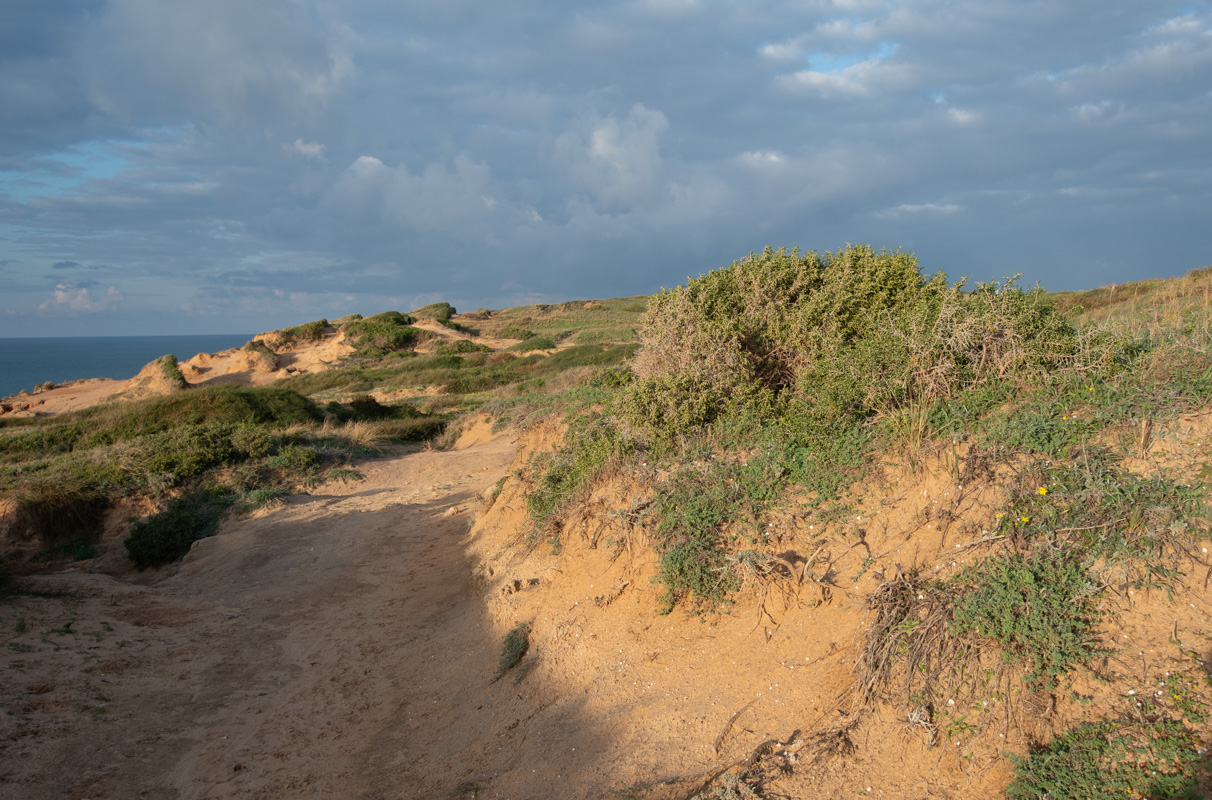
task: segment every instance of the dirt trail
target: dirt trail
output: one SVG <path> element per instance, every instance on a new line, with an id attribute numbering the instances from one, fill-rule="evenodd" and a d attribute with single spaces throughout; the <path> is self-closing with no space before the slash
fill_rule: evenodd
<path id="1" fill-rule="evenodd" d="M 810 596 L 742 600 L 730 613 L 705 620 L 685 611 L 659 617 L 652 549 L 640 543 L 627 558 L 583 535 L 571 535 L 561 555 L 516 546 L 525 503 L 514 480 L 471 529 L 482 496 L 526 459 L 516 434 L 492 436 L 481 422 L 453 450 L 399 453 L 361 465 L 365 481 L 329 485 L 260 516 L 227 522 L 217 536 L 200 542 L 180 565 L 155 576 L 72 573 L 38 577 L 38 589 L 66 593 L 60 597 L 21 597 L 0 606 L 0 626 L 10 667 L 0 675 L 0 796 L 22 799 L 243 798 L 507 798 L 531 800 L 624 796 L 677 800 L 691 796 L 704 777 L 799 728 L 829 728 L 848 679 L 849 636 L 862 609 L 848 600 L 822 607 Z M 944 767 L 893 719 L 864 733 L 865 756 L 799 770 L 778 785 L 788 797 L 972 797 L 970 779 Z M 520 621 L 532 622 L 531 653 L 522 666 L 493 682 L 504 634 Z M 531 432 L 526 447 L 542 446 L 542 432 Z M 725 737 L 725 722 L 745 708 Z"/>
<path id="2" fill-rule="evenodd" d="M 200 542 L 180 566 L 148 586 L 85 572 L 40 577 L 37 588 L 64 596 L 19 598 L 0 607 L 0 624 L 9 643 L 0 699 L 0 795 L 15 798 L 408 798 L 454 793 L 479 764 L 454 769 L 477 721 L 462 714 L 473 697 L 488 694 L 501 639 L 483 615 L 464 544 L 479 492 L 490 489 L 515 456 L 516 440 L 505 435 L 455 451 L 398 454 L 363 465 L 366 481 L 326 486 L 259 517 L 230 522 L 218 536 Z"/>
<path id="3" fill-rule="evenodd" d="M 642 493 L 623 484 L 594 491 L 563 531 L 560 549 L 518 547 L 526 505 L 524 484 L 512 475 L 557 435 L 550 426 L 494 436 L 483 421 L 448 451 L 397 452 L 362 465 L 363 482 L 327 485 L 258 516 L 230 521 L 174 568 L 152 575 L 75 572 L 37 577 L 36 588 L 57 596 L 21 596 L 0 604 L 0 797 L 27 800 L 359 798 L 366 800 L 501 798 L 516 800 L 629 797 L 647 800 L 686 800 L 711 776 L 773 742 L 798 742 L 787 772 L 770 775 L 776 797 L 897 799 L 999 797 L 1011 769 L 997 754 L 1076 725 L 1077 709 L 1041 707 L 1040 731 L 1008 727 L 995 746 L 969 754 L 949 742 L 935 744 L 888 707 L 851 719 L 845 702 L 867 593 L 880 581 L 877 571 L 860 569 L 861 543 L 911 564 L 925 551 L 955 548 L 928 524 L 909 537 L 911 511 L 948 500 L 948 488 L 933 477 L 887 485 L 869 506 L 886 517 L 868 540 L 830 546 L 838 580 L 829 586 L 794 580 L 738 592 L 735 604 L 701 618 L 682 607 L 661 616 L 655 553 L 639 527 L 626 535 L 604 525 Z M 1207 642 L 1212 626 L 1205 590 L 1174 602 L 1163 592 L 1137 593 L 1107 638 L 1141 655 L 1128 666 L 1141 681 L 1175 668 L 1172 630 L 1195 642 Z M 531 623 L 530 652 L 520 666 L 494 682 L 503 636 L 518 622 Z M 803 548 L 818 519 L 777 519 L 786 546 Z M 1150 619 L 1167 620 L 1158 630 L 1137 631 Z M 974 557 L 966 548 L 950 564 Z"/>

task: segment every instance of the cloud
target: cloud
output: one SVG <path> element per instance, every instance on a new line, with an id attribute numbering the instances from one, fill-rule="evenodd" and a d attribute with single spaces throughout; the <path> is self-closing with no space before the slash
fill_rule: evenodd
<path id="1" fill-rule="evenodd" d="M 202 115 L 216 122 L 232 124 L 242 117 L 249 122 L 273 119 L 274 115 L 326 103 L 354 72 L 353 62 L 343 43 L 341 29 L 318 25 L 309 4 L 270 0 L 251 5 L 234 0 L 213 0 L 204 6 L 151 4 L 145 0 L 110 0 L 79 41 L 87 95 L 92 104 L 107 114 L 126 119 L 146 118 L 149 114 L 172 115 L 172 122 Z"/>
<path id="2" fill-rule="evenodd" d="M 139 287 L 120 303 L 143 326 L 177 324 L 164 310 L 190 304 L 197 326 L 259 328 L 257 312 L 333 316 L 324 306 L 457 294 L 474 308 L 533 297 L 635 294 L 674 283 L 768 244 L 832 249 L 848 241 L 912 248 L 931 270 L 1011 272 L 1022 240 L 1043 254 L 1029 265 L 1053 289 L 1181 271 L 1209 262 L 1204 209 L 1212 172 L 1205 150 L 1212 135 L 1212 13 L 1178 0 L 1108 6 L 1104 0 L 1051 3 L 1002 0 L 817 0 L 747 4 L 638 0 L 573 5 L 531 0 L 523 14 L 507 4 L 302 0 L 218 0 L 204 5 L 127 0 L 66 4 L 16 0 L 0 28 L 0 194 L 1 335 L 19 335 L 21 315 L 79 310 L 80 328 L 114 326 L 111 317 L 82 310 L 107 303 L 106 286 Z M 69 274 L 98 276 L 100 286 L 69 282 L 47 301 L 46 288 Z"/>
<path id="3" fill-rule="evenodd" d="M 71 315 L 88 314 L 115 310 L 125 298 L 124 294 L 114 286 L 110 286 L 100 295 L 93 294 L 92 288 L 97 284 L 84 285 L 68 281 L 64 281 L 57 284 L 50 298 L 38 306 L 39 310 Z"/>
<path id="4" fill-rule="evenodd" d="M 497 204 L 491 192 L 491 173 L 486 165 L 474 162 L 460 153 L 450 166 L 433 162 L 415 174 L 405 166 L 389 167 L 376 157 L 364 155 L 357 158 L 341 175 L 333 189 L 333 200 L 345 213 L 365 222 L 381 221 L 422 231 L 461 228 L 470 220 L 492 214 Z"/>
<path id="5" fill-rule="evenodd" d="M 310 143 L 304 142 L 302 138 L 297 138 L 293 143 L 283 144 L 283 149 L 290 153 L 293 153 L 311 159 L 323 159 L 324 153 L 324 145 L 317 143 Z"/>
<path id="6" fill-rule="evenodd" d="M 923 204 L 903 204 L 877 212 L 877 216 L 890 217 L 898 217 L 904 215 L 930 214 L 937 215 L 948 215 L 957 213 L 963 210 L 963 206 L 949 203 L 940 204 L 936 203 L 927 203 Z"/>
<path id="7" fill-rule="evenodd" d="M 661 164 L 660 139 L 670 126 L 664 114 L 638 103 L 632 106 L 625 118 L 621 119 L 611 116 L 594 120 L 583 130 L 565 132 L 556 142 L 557 162 L 568 171 L 572 178 L 598 201 L 608 206 L 627 208 L 651 196 L 657 184 Z"/>

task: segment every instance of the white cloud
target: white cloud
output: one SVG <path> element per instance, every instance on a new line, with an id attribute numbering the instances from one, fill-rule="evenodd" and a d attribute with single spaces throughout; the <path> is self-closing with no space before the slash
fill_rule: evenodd
<path id="1" fill-rule="evenodd" d="M 980 119 L 980 115 L 972 111 L 956 108 L 951 108 L 947 110 L 948 117 L 953 121 L 959 124 L 964 125 L 972 124 Z"/>
<path id="2" fill-rule="evenodd" d="M 364 155 L 355 160 L 342 174 L 334 187 L 332 199 L 348 215 L 359 217 L 364 221 L 381 221 L 422 230 L 460 228 L 470 219 L 494 212 L 497 202 L 490 190 L 491 177 L 489 168 L 462 155 L 454 159 L 453 168 L 434 162 L 416 175 L 405 166 L 389 167 L 376 157 Z"/>
<path id="3" fill-rule="evenodd" d="M 123 119 L 169 121 L 212 119 L 230 123 L 254 118 L 263 119 L 290 109 L 323 107 L 355 73 L 353 60 L 343 41 L 348 35 L 341 27 L 319 24 L 308 4 L 281 0 L 264 0 L 251 4 L 238 0 L 211 0 L 206 4 L 163 3 L 152 0 L 110 0 L 96 12 L 78 46 L 89 101 L 105 113 Z"/>
<path id="4" fill-rule="evenodd" d="M 109 286 L 103 294 L 95 295 L 90 288 L 77 286 L 71 282 L 65 281 L 57 284 L 50 298 L 38 306 L 41 311 L 64 312 L 73 315 L 84 313 L 93 313 L 115 309 L 124 299 L 124 294 L 114 286 Z"/>
<path id="5" fill-rule="evenodd" d="M 787 158 L 782 153 L 775 151 L 752 151 L 741 154 L 737 160 L 742 164 L 751 168 L 758 169 L 766 169 L 783 167 L 787 163 Z"/>
<path id="6" fill-rule="evenodd" d="M 798 44 L 791 42 L 783 42 L 785 43 L 768 44 L 759 49 L 761 55 L 772 60 L 779 61 L 787 61 L 794 60 L 802 56 L 802 49 Z"/>
<path id="7" fill-rule="evenodd" d="M 557 157 L 580 184 L 584 186 L 600 201 L 607 204 L 628 207 L 652 195 L 661 165 L 660 138 L 670 125 L 664 114 L 637 103 L 622 121 L 612 116 L 595 121 L 588 132 L 567 132 L 557 140 Z"/>
<path id="8" fill-rule="evenodd" d="M 927 203 L 925 204 L 903 204 L 877 212 L 875 216 L 883 218 L 894 218 L 906 215 L 922 214 L 935 215 L 949 215 L 957 213 L 963 210 L 963 206 L 955 204 L 945 204 Z"/>
<path id="9" fill-rule="evenodd" d="M 293 153 L 311 159 L 323 160 L 324 152 L 325 148 L 323 144 L 305 142 L 302 138 L 298 138 L 292 143 L 287 143 L 283 145 L 283 149 L 290 153 Z"/>
<path id="10" fill-rule="evenodd" d="M 784 85 L 790 87 L 810 90 L 824 99 L 830 99 L 840 96 L 866 96 L 870 93 L 867 87 L 846 74 L 849 70 L 838 73 L 829 73 L 806 70 L 792 74 L 784 79 Z"/>

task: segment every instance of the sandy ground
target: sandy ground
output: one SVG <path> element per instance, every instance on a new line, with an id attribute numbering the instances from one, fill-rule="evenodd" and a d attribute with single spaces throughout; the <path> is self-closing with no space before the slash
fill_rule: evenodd
<path id="1" fill-rule="evenodd" d="M 231 520 L 177 566 L 154 574 L 73 572 L 35 577 L 36 587 L 52 596 L 22 596 L 0 606 L 0 626 L 7 649 L 0 700 L 0 796 L 19 798 L 516 798 L 613 797 L 643 783 L 645 797 L 684 798 L 706 776 L 772 737 L 783 739 L 807 723 L 828 725 L 845 684 L 849 634 L 800 612 L 817 606 L 811 596 L 745 607 L 710 621 L 685 613 L 657 616 L 649 556 L 611 559 L 605 551 L 574 540 L 562 556 L 518 547 L 519 497 L 503 494 L 471 529 L 475 509 L 519 460 L 517 435 L 494 435 L 481 423 L 451 450 L 395 453 L 363 465 L 364 482 L 328 485 L 257 517 Z M 875 782 L 875 797 L 927 797 L 929 778 L 895 790 L 908 764 L 866 757 L 827 765 L 828 781 L 811 769 L 780 784 L 792 797 L 849 797 L 861 781 Z M 532 650 L 522 665 L 494 682 L 503 635 L 523 619 L 533 624 Z M 924 750 L 911 736 L 897 736 L 869 750 L 902 756 Z M 715 741 L 730 716 L 749 704 L 725 737 Z"/>
<path id="2" fill-rule="evenodd" d="M 557 428 L 495 435 L 481 422 L 449 450 L 396 451 L 361 466 L 365 481 L 326 485 L 257 516 L 229 521 L 177 566 L 155 573 L 76 571 L 33 578 L 43 596 L 21 596 L 0 605 L 5 667 L 0 673 L 0 797 L 35 800 L 46 798 L 510 798 L 517 800 L 630 797 L 645 800 L 687 800 L 708 777 L 770 742 L 799 743 L 767 786 L 771 796 L 793 798 L 975 798 L 1000 796 L 1011 774 L 1000 754 L 1074 725 L 1082 711 L 1076 703 L 1048 703 L 1027 723 L 960 751 L 950 741 L 936 746 L 886 707 L 854 717 L 846 698 L 866 594 L 880 580 L 878 570 L 859 571 L 862 546 L 819 555 L 838 564 L 835 587 L 784 582 L 768 590 L 746 589 L 721 613 L 699 617 L 681 608 L 659 616 L 653 551 L 638 528 L 627 538 L 612 521 L 631 502 L 626 484 L 596 490 L 564 533 L 562 550 L 523 547 L 525 498 L 516 475 L 532 450 L 554 442 Z M 1212 608 L 1206 583 L 1171 598 L 1162 591 L 1108 598 L 1122 607 L 1102 636 L 1120 647 L 1103 669 L 1121 686 L 1141 692 L 1181 665 L 1171 634 L 1204 651 L 1212 636 Z M 961 502 L 929 471 L 919 482 L 889 483 L 869 506 L 883 518 L 864 541 L 886 561 L 957 549 L 954 566 L 975 552 L 916 509 Z M 519 621 L 531 623 L 530 651 L 520 665 L 494 681 L 503 637 Z M 813 518 L 777 519 L 778 535 L 803 558 Z M 1094 700 L 1104 718 L 1128 711 L 1136 696 L 1117 692 Z"/>
<path id="3" fill-rule="evenodd" d="M 8 665 L 0 685 L 0 796 L 18 798 L 418 797 L 416 775 L 432 772 L 431 758 L 461 751 L 476 719 L 449 716 L 438 728 L 430 718 L 474 692 L 488 693 L 499 643 L 476 604 L 464 545 L 476 492 L 491 486 L 513 457 L 513 442 L 505 436 L 459 451 L 398 454 L 367 464 L 363 483 L 326 486 L 262 517 L 235 521 L 214 538 L 200 542 L 182 564 L 142 585 L 122 577 L 77 573 L 41 576 L 37 587 L 57 597 L 22 597 L 0 606 Z"/>

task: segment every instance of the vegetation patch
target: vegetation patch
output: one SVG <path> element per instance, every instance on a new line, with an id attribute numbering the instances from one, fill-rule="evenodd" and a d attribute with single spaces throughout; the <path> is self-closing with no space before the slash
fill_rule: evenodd
<path id="1" fill-rule="evenodd" d="M 660 575 L 665 591 L 660 599 L 662 612 L 669 613 L 680 598 L 689 597 L 701 608 L 712 608 L 738 585 L 738 576 L 728 565 L 729 546 L 739 541 L 757 545 L 763 535 L 758 525 L 763 512 L 778 496 L 782 475 L 778 465 L 770 458 L 741 462 L 708 463 L 684 467 L 672 474 L 658 490 L 653 506 L 652 534 L 660 557 Z"/>
<path id="2" fill-rule="evenodd" d="M 911 255 L 858 246 L 823 255 L 770 248 L 653 297 L 640 337 L 642 346 L 635 361 L 636 379 L 623 410 L 630 422 L 657 438 L 668 438 L 742 411 L 763 418 L 801 419 L 808 423 L 862 418 L 919 400 L 947 397 L 1006 374 L 1039 373 L 1071 363 L 1079 353 L 1077 333 L 1046 299 L 1042 290 L 1022 290 L 1013 282 L 980 284 L 972 291 L 948 285 L 941 273 L 926 278 Z"/>
<path id="3" fill-rule="evenodd" d="M 956 580 L 970 588 L 956 600 L 951 626 L 953 632 L 960 635 L 971 632 L 996 641 L 1006 661 L 1019 660 L 1027 666 L 1026 680 L 1049 689 L 1055 688 L 1060 677 L 1076 665 L 1087 662 L 1095 652 L 1095 627 L 1099 618 L 1096 601 L 1099 587 L 1072 552 L 1041 549 L 1026 555 L 1013 553 L 988 559 Z"/>
<path id="4" fill-rule="evenodd" d="M 1198 787 L 1199 773 L 1207 770 L 1208 763 L 1197 735 L 1176 720 L 1141 720 L 1086 722 L 1024 757 L 1009 755 L 1016 768 L 1015 778 L 1006 791 L 1006 797 L 1015 799 L 1132 797 L 1164 799 L 1193 798 L 1200 796 Z"/>
<path id="5" fill-rule="evenodd" d="M 421 307 L 411 312 L 412 316 L 419 319 L 431 319 L 440 322 L 446 322 L 456 313 L 456 309 L 448 303 L 444 302 L 438 302 Z"/>
<path id="6" fill-rule="evenodd" d="M 182 389 L 189 388 L 185 378 L 179 367 L 177 359 L 174 355 L 168 354 L 157 359 L 156 362 L 163 376 L 174 389 Z"/>
<path id="7" fill-rule="evenodd" d="M 505 339 L 513 339 L 521 341 L 528 340 L 536 336 L 535 332 L 527 328 L 516 325 L 508 325 L 499 329 L 495 334 L 498 338 Z"/>
<path id="8" fill-rule="evenodd" d="M 71 540 L 74 536 L 82 535 L 91 540 L 98 534 L 111 499 L 105 485 L 86 476 L 68 473 L 50 476 L 39 476 L 25 483 L 12 495 L 13 507 L 13 525 L 22 540 L 37 540 L 48 546 Z"/>
<path id="9" fill-rule="evenodd" d="M 275 356 L 274 352 L 265 342 L 258 338 L 255 338 L 246 343 L 244 348 L 247 352 L 269 356 Z"/>
<path id="10" fill-rule="evenodd" d="M 627 455 L 630 447 L 612 424 L 598 415 L 587 415 L 571 420 L 563 445 L 556 453 L 544 455 L 531 465 L 531 469 L 541 474 L 534 489 L 528 493 L 526 502 L 529 517 L 537 530 L 548 530 L 562 510 L 581 496 L 597 476 L 613 462 Z"/>
<path id="11" fill-rule="evenodd" d="M 1085 554 L 1086 560 L 1102 559 L 1107 565 L 1141 574 L 1160 576 L 1167 569 L 1177 569 L 1177 559 L 1195 557 L 1195 542 L 1207 531 L 1203 490 L 1198 485 L 1182 484 L 1161 472 L 1145 478 L 1122 470 L 1113 459 L 1096 451 L 1075 462 L 1033 462 L 1009 488 L 1008 503 L 995 520 L 1001 532 L 1020 542 L 1047 541 Z"/>
<path id="12" fill-rule="evenodd" d="M 212 535 L 216 532 L 221 515 L 238 500 L 238 495 L 228 487 L 212 486 L 194 489 L 171 501 L 165 510 L 135 524 L 124 541 L 124 545 L 131 560 L 139 570 L 163 565 L 179 559 L 187 553 L 195 541 Z"/>
<path id="13" fill-rule="evenodd" d="M 346 323 L 344 330 L 351 344 L 364 356 L 379 357 L 391 352 L 408 350 L 414 347 L 427 336 L 422 330 L 412 327 L 413 317 L 396 311 L 390 311 Z"/>
<path id="14" fill-rule="evenodd" d="M 520 622 L 505 635 L 497 671 L 493 679 L 494 682 L 502 677 L 520 662 L 529 650 L 530 645 L 529 636 L 531 627 L 529 622 Z"/>
<path id="15" fill-rule="evenodd" d="M 327 331 L 329 324 L 327 319 L 321 319 L 281 330 L 281 334 L 284 345 L 296 342 L 311 342 L 321 340 Z"/>
<path id="16" fill-rule="evenodd" d="M 547 335 L 536 335 L 505 349 L 508 351 L 515 352 L 527 352 L 537 350 L 542 350 L 553 349 L 557 347 L 557 343 L 553 336 Z"/>

